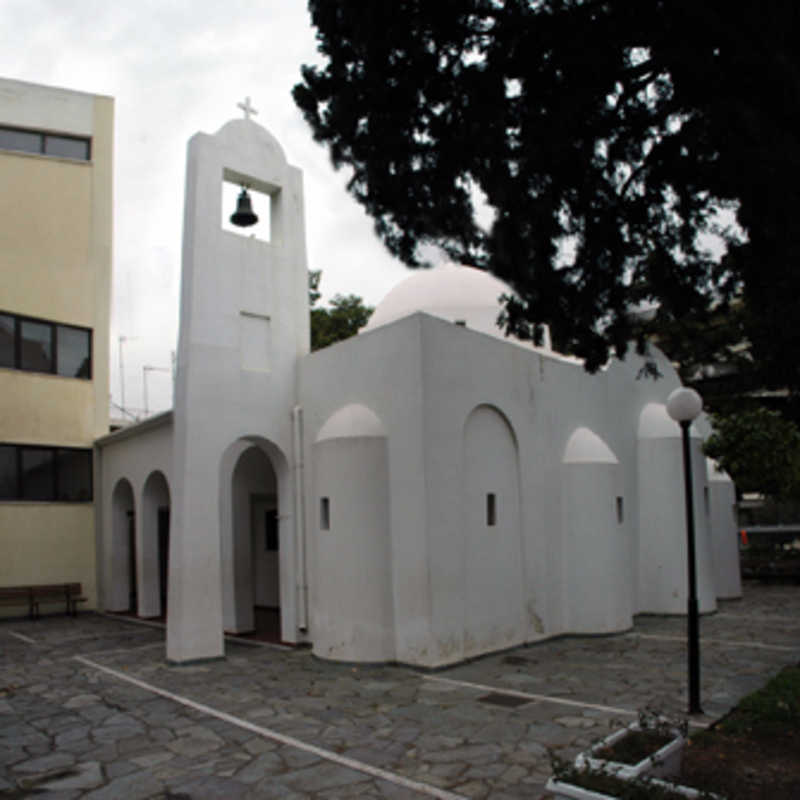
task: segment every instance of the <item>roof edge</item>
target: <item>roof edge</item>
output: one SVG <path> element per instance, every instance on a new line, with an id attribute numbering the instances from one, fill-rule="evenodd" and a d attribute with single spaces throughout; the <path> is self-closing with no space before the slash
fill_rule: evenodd
<path id="1" fill-rule="evenodd" d="M 94 440 L 94 444 L 101 447 L 107 444 L 114 443 L 145 433 L 149 431 L 172 423 L 173 415 L 173 410 L 169 409 L 146 419 L 102 436 Z"/>

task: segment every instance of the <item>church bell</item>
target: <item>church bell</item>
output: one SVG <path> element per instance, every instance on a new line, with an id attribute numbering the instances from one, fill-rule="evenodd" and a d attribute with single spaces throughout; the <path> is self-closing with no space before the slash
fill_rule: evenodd
<path id="1" fill-rule="evenodd" d="M 258 222 L 258 216 L 252 211 L 251 199 L 245 187 L 242 187 L 237 199 L 237 204 L 235 212 L 230 217 L 230 222 L 235 225 L 241 227 L 246 227 L 251 226 Z"/>

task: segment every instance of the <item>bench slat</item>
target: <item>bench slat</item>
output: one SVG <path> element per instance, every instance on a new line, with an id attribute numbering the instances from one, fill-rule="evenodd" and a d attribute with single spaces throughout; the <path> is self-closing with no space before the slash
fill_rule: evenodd
<path id="1" fill-rule="evenodd" d="M 35 618 L 39 616 L 39 602 L 51 602 L 64 601 L 66 605 L 66 613 L 76 616 L 78 603 L 87 601 L 86 597 L 82 596 L 82 583 L 74 583 L 48 584 L 9 587 L 0 587 L 0 605 L 28 605 L 30 617 Z"/>
<path id="2" fill-rule="evenodd" d="M 15 606 L 28 605 L 28 616 L 34 619 L 37 608 L 32 593 L 32 587 L 28 586 L 19 586 L 15 587 L 0 587 L 0 604 L 7 606 Z"/>

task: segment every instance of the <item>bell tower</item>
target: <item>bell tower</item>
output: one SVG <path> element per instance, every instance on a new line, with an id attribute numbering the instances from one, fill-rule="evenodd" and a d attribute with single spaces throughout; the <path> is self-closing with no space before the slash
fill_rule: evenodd
<path id="1" fill-rule="evenodd" d="M 178 359 L 175 393 L 173 454 L 174 463 L 167 656 L 177 663 L 223 655 L 222 578 L 221 533 L 225 525 L 220 497 L 226 491 L 220 465 L 227 447 L 240 440 L 262 441 L 289 460 L 292 448 L 291 413 L 297 399 L 297 361 L 309 351 L 309 320 L 302 181 L 301 171 L 287 163 L 282 147 L 270 133 L 249 118 L 254 112 L 248 99 L 243 105 L 244 118 L 228 122 L 214 135 L 198 133 L 189 141 L 187 158 Z M 222 228 L 222 182 L 232 183 L 269 197 L 270 241 Z M 289 509 L 281 509 L 282 538 L 291 546 L 294 522 Z M 291 497 L 293 487 L 287 484 L 282 490 Z"/>

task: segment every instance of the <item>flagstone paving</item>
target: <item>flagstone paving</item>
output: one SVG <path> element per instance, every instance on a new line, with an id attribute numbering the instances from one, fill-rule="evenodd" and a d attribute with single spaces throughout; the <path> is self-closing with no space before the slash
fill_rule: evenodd
<path id="1" fill-rule="evenodd" d="M 539 798 L 550 771 L 548 750 L 567 758 L 648 707 L 679 714 L 686 708 L 685 619 L 639 616 L 632 632 L 607 637 L 564 637 L 490 656 L 431 674 L 400 666 L 357 667 L 320 661 L 307 650 L 286 650 L 227 642 L 225 660 L 175 667 L 164 662 L 163 630 L 86 612 L 78 616 L 0 622 L 0 798 L 102 799 L 307 798 Z M 785 665 L 800 660 L 800 587 L 746 585 L 743 600 L 721 603 L 719 613 L 701 619 L 702 699 L 707 721 L 720 715 Z M 485 702 L 492 691 L 508 706 Z"/>

